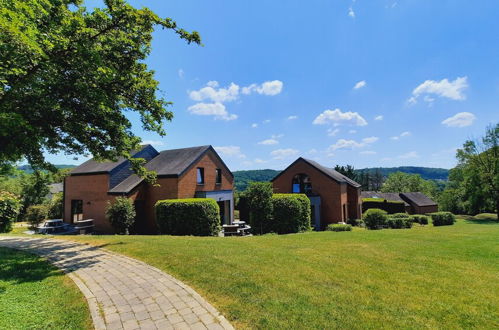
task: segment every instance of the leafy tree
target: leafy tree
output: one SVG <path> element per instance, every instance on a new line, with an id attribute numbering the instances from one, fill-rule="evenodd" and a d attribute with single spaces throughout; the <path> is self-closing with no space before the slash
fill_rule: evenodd
<path id="1" fill-rule="evenodd" d="M 248 202 L 250 217 L 250 223 L 254 233 L 264 234 L 272 231 L 272 224 L 273 206 L 272 199 L 273 193 L 272 184 L 269 182 L 252 182 L 245 194 Z"/>
<path id="2" fill-rule="evenodd" d="M 82 0 L 0 0 L 0 54 L 2 61 L 0 71 L 0 167 L 25 159 L 35 168 L 52 168 L 42 155 L 46 151 L 51 153 L 84 154 L 91 153 L 99 159 L 114 159 L 120 156 L 130 157 L 129 153 L 141 140 L 131 132 L 131 122 L 124 115 L 125 110 L 140 114 L 143 129 L 164 135 L 163 121 L 172 119 L 173 115 L 166 107 L 171 104 L 158 95 L 158 83 L 154 78 L 154 73 L 144 62 L 151 50 L 152 33 L 156 26 L 173 31 L 188 43 L 200 44 L 200 35 L 196 32 L 190 33 L 182 29 L 170 18 L 161 18 L 147 8 L 136 9 L 123 0 L 104 0 L 104 8 L 96 8 L 91 11 L 85 8 Z M 133 160 L 133 168 L 142 176 L 151 179 L 153 174 L 143 169 L 144 159 Z"/>
<path id="3" fill-rule="evenodd" d="M 45 202 L 46 197 L 49 192 L 49 185 L 51 181 L 51 176 L 47 173 L 39 171 L 35 171 L 34 173 L 23 178 L 21 182 L 22 188 L 21 190 L 22 206 L 20 214 L 20 219 L 23 218 L 29 206 L 41 204 Z"/>
<path id="4" fill-rule="evenodd" d="M 17 219 L 21 204 L 19 198 L 15 195 L 11 193 L 3 191 L 0 191 L 0 233 L 10 232 L 12 229 L 12 223 Z"/>
<path id="5" fill-rule="evenodd" d="M 111 204 L 108 200 L 108 205 L 106 211 L 106 215 L 109 220 L 111 224 L 118 234 L 122 234 L 129 235 L 129 230 L 133 225 L 135 221 L 136 213 L 133 203 L 130 198 L 122 197 L 117 197 L 115 201 Z"/>
<path id="6" fill-rule="evenodd" d="M 357 181 L 357 175 L 353 166 L 352 165 L 348 165 L 344 166 L 336 165 L 334 168 L 336 171 L 355 181 L 356 179 Z"/>
<path id="7" fill-rule="evenodd" d="M 499 218 L 499 123 L 494 126 L 489 126 L 486 131 L 485 135 L 480 139 L 476 140 L 469 140 L 464 143 L 463 147 L 457 151 L 457 157 L 460 165 L 463 169 L 463 173 L 465 193 L 464 198 L 469 205 L 469 209 L 475 213 L 479 211 L 495 208 Z"/>
<path id="8" fill-rule="evenodd" d="M 416 174 L 410 174 L 399 172 L 391 173 L 382 185 L 381 190 L 383 192 L 394 192 L 398 193 L 407 192 L 421 192 L 426 195 L 432 198 L 436 198 L 437 196 L 436 185 L 431 181 L 422 179 L 420 175 Z"/>
<path id="9" fill-rule="evenodd" d="M 53 195 L 52 198 L 48 204 L 48 214 L 47 214 L 49 219 L 58 219 L 63 218 L 63 205 L 64 201 L 63 198 L 63 194 L 64 193 L 60 192 Z"/>

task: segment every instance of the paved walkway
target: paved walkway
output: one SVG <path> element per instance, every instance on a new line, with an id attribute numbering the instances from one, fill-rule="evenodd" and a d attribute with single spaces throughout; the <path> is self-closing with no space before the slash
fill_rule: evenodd
<path id="1" fill-rule="evenodd" d="M 80 289 L 87 299 L 95 328 L 99 329 L 233 329 L 229 322 L 213 307 L 191 288 L 167 274 L 155 268 L 137 260 L 110 252 L 100 248 L 73 242 L 54 239 L 15 237 L 0 237 L 0 246 L 30 251 L 44 257 L 56 266 L 68 274 Z"/>

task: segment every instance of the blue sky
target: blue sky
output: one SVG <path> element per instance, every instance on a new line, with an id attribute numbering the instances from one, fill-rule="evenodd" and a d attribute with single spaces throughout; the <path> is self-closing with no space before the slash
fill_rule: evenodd
<path id="1" fill-rule="evenodd" d="M 200 33 L 205 46 L 188 45 L 169 31 L 159 30 L 154 33 L 153 50 L 146 63 L 154 70 L 165 97 L 173 103 L 174 120 L 166 124 L 167 136 L 163 138 L 142 130 L 137 116 L 131 115 L 135 133 L 159 150 L 209 144 L 214 146 L 232 170 L 268 168 L 281 169 L 300 156 L 315 159 L 324 165 L 351 164 L 357 168 L 408 165 L 451 168 L 455 165 L 455 151 L 466 139 L 481 136 L 488 124 L 499 122 L 499 1 L 419 0 L 253 1 L 201 1 L 131 1 L 136 7 L 147 6 L 161 16 L 174 18 L 180 26 Z M 48 154 L 48 160 L 57 163 L 81 163 L 84 159 Z M 89 0 L 88 5 L 100 3 Z"/>

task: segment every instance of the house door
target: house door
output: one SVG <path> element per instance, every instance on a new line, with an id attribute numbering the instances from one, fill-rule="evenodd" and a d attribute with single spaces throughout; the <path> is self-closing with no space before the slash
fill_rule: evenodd
<path id="1" fill-rule="evenodd" d="M 131 229 L 131 233 L 136 234 L 146 234 L 147 232 L 147 221 L 146 212 L 145 201 L 141 200 L 137 200 L 134 202 L 134 206 L 136 213 L 135 221 Z"/>
<path id="2" fill-rule="evenodd" d="M 218 201 L 217 204 L 219 205 L 220 213 L 221 225 L 224 225 L 226 223 L 225 214 L 226 214 L 225 207 L 226 202 L 224 201 Z"/>

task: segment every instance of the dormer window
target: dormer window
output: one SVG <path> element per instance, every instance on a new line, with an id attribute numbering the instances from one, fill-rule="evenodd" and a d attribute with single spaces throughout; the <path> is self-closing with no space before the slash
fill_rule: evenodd
<path id="1" fill-rule="evenodd" d="M 199 185 L 203 185 L 205 183 L 204 174 L 204 168 L 197 168 L 197 184 Z"/>
<path id="2" fill-rule="evenodd" d="M 312 186 L 311 181 L 309 176 L 305 174 L 299 174 L 295 175 L 292 181 L 292 192 L 295 193 L 303 193 L 308 195 L 312 193 Z"/>

